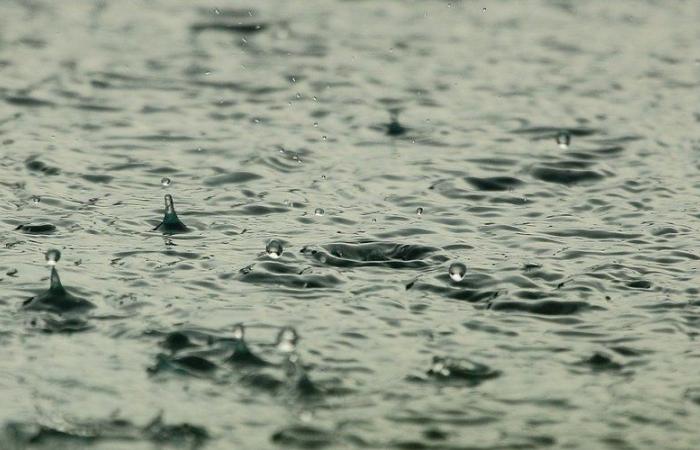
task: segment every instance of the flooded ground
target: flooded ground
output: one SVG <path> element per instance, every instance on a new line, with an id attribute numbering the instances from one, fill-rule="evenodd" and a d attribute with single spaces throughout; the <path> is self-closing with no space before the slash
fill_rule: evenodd
<path id="1" fill-rule="evenodd" d="M 700 449 L 699 244 L 700 7 L 693 1 L 465 1 L 143 2 L 6 0 L 0 4 L 0 449 L 304 448 L 353 449 Z M 174 210 L 164 216 L 164 195 L 172 194 Z"/>

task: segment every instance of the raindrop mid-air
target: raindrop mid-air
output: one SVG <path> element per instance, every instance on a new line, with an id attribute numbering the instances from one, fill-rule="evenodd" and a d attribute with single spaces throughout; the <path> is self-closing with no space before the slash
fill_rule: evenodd
<path id="1" fill-rule="evenodd" d="M 464 277 L 466 273 L 467 269 L 463 263 L 459 262 L 454 262 L 456 263 L 451 264 L 449 268 L 449 275 L 452 280 L 456 282 L 461 282 Z"/>
<path id="2" fill-rule="evenodd" d="M 55 249 L 50 249 L 45 253 L 45 257 L 47 264 L 51 266 L 55 266 L 58 261 L 60 260 L 61 256 L 61 254 L 59 250 Z"/>
<path id="3" fill-rule="evenodd" d="M 285 353 L 291 353 L 295 351 L 299 338 L 298 334 L 294 328 L 290 327 L 284 327 L 279 333 L 277 339 L 277 348 L 280 352 Z"/>
<path id="4" fill-rule="evenodd" d="M 284 249 L 282 244 L 279 240 L 273 239 L 268 242 L 266 246 L 266 252 L 269 257 L 273 259 L 278 259 L 282 254 Z"/>
<path id="5" fill-rule="evenodd" d="M 558 144 L 561 149 L 566 149 L 568 148 L 570 144 L 571 138 L 570 134 L 566 131 L 560 131 L 557 136 L 556 139 L 557 144 Z"/>

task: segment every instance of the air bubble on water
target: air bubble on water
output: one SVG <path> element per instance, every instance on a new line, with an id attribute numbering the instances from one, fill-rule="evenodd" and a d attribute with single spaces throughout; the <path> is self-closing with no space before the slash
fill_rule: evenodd
<path id="1" fill-rule="evenodd" d="M 160 182 L 163 187 L 166 187 L 170 185 L 171 183 L 171 179 L 167 177 L 163 177 Z"/>
<path id="2" fill-rule="evenodd" d="M 302 96 L 301 93 L 297 92 L 296 94 L 296 98 L 299 99 L 301 99 Z"/>
<path id="3" fill-rule="evenodd" d="M 327 136 L 323 135 L 322 138 L 325 142 L 327 140 Z"/>
<path id="4" fill-rule="evenodd" d="M 313 96 L 313 100 L 314 102 L 318 102 L 318 98 L 315 96 Z"/>
<path id="5" fill-rule="evenodd" d="M 558 144 L 561 149 L 566 149 L 569 147 L 571 139 L 570 133 L 566 131 L 560 131 L 557 136 L 556 139 L 557 144 Z"/>
<path id="6" fill-rule="evenodd" d="M 51 266 L 55 266 L 58 261 L 60 260 L 61 256 L 61 254 L 59 250 L 55 249 L 50 249 L 45 253 L 45 257 L 47 264 Z"/>
<path id="7" fill-rule="evenodd" d="M 324 209 L 320 208 L 316 208 L 314 212 L 314 215 L 317 216 L 323 216 L 325 213 Z"/>
<path id="8" fill-rule="evenodd" d="M 233 331 L 233 337 L 238 340 L 243 340 L 245 336 L 245 329 L 243 324 L 236 324 Z"/>
<path id="9" fill-rule="evenodd" d="M 416 210 L 416 214 L 419 216 L 421 216 L 423 214 L 424 210 L 422 207 L 418 207 Z"/>
<path id="10" fill-rule="evenodd" d="M 278 259 L 282 255 L 283 251 L 283 247 L 282 243 L 278 240 L 273 239 L 268 242 L 266 246 L 266 252 L 269 257 L 273 259 Z"/>
<path id="11" fill-rule="evenodd" d="M 318 127 L 319 123 L 318 125 L 318 122 L 314 122 L 313 125 L 314 127 Z"/>
<path id="12" fill-rule="evenodd" d="M 41 202 L 41 198 L 38 196 L 32 196 L 31 201 L 32 199 L 33 204 L 35 204 L 35 205 Z"/>
<path id="13" fill-rule="evenodd" d="M 279 333 L 277 339 L 277 349 L 284 353 L 293 353 L 296 349 L 299 338 L 298 334 L 294 328 L 290 327 L 284 327 Z"/>
<path id="14" fill-rule="evenodd" d="M 451 264 L 448 272 L 451 279 L 456 282 L 461 282 L 464 277 L 466 273 L 467 269 L 464 264 L 459 262 L 454 262 L 456 263 Z"/>
<path id="15" fill-rule="evenodd" d="M 483 13 L 487 12 L 487 8 L 485 7 L 483 7 L 482 10 Z"/>
<path id="16" fill-rule="evenodd" d="M 221 13 L 221 12 L 217 7 L 216 9 L 215 7 L 214 12 L 216 15 L 220 15 Z"/>

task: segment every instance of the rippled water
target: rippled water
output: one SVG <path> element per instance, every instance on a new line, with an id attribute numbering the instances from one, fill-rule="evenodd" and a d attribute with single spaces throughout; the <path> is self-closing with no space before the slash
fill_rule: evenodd
<path id="1" fill-rule="evenodd" d="M 0 382 L 0 449 L 302 448 L 451 449 L 700 449 L 698 238 L 700 34 L 700 9 L 695 1 L 382 2 L 374 1 L 234 2 L 3 1 L 0 5 Z M 67 291 L 51 290 L 43 253 L 52 247 L 62 250 L 56 268 Z M 163 224 L 163 197 L 170 193 L 187 234 Z"/>

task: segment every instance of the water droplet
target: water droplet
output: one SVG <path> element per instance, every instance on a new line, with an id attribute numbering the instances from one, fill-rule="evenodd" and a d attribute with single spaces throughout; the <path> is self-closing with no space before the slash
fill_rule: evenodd
<path id="1" fill-rule="evenodd" d="M 301 99 L 301 93 L 297 92 L 296 94 L 296 98 L 299 99 Z"/>
<path id="2" fill-rule="evenodd" d="M 483 6 L 482 11 L 484 14 L 487 10 L 487 8 L 485 7 L 484 8 Z"/>
<path id="3" fill-rule="evenodd" d="M 171 179 L 166 177 L 163 177 L 161 180 L 161 185 L 164 187 L 166 187 L 170 185 L 171 183 Z"/>
<path id="4" fill-rule="evenodd" d="M 277 339 L 277 346 L 278 350 L 284 353 L 291 353 L 295 351 L 299 338 L 298 334 L 294 328 L 290 327 L 284 327 L 279 333 Z"/>
<path id="5" fill-rule="evenodd" d="M 314 122 L 313 125 L 314 127 L 318 127 L 319 123 L 318 125 L 318 122 Z"/>
<path id="6" fill-rule="evenodd" d="M 569 132 L 565 131 L 560 131 L 557 136 L 556 139 L 557 144 L 558 144 L 561 149 L 566 149 L 569 147 L 571 139 Z"/>
<path id="7" fill-rule="evenodd" d="M 323 216 L 325 213 L 324 209 L 320 208 L 316 208 L 314 212 L 315 215 L 318 216 Z"/>
<path id="8" fill-rule="evenodd" d="M 274 259 L 278 259 L 282 255 L 283 251 L 283 247 L 282 243 L 278 240 L 273 239 L 268 242 L 266 246 L 266 252 L 270 258 Z"/>
<path id="9" fill-rule="evenodd" d="M 233 337 L 238 340 L 243 340 L 245 335 L 245 329 L 243 324 L 236 324 L 233 331 Z"/>
<path id="10" fill-rule="evenodd" d="M 323 135 L 325 136 L 322 136 L 322 138 L 325 142 L 327 140 L 327 136 Z"/>
<path id="11" fill-rule="evenodd" d="M 464 264 L 459 262 L 454 262 L 456 263 L 451 264 L 449 268 L 449 275 L 452 280 L 456 282 L 461 282 L 464 277 L 466 273 L 467 269 Z"/>
<path id="12" fill-rule="evenodd" d="M 41 202 L 41 198 L 38 196 L 32 196 L 32 201 L 35 205 Z"/>
<path id="13" fill-rule="evenodd" d="M 61 256 L 61 254 L 59 250 L 55 249 L 50 249 L 45 253 L 45 257 L 47 264 L 51 266 L 55 266 L 58 261 L 60 260 Z"/>
<path id="14" fill-rule="evenodd" d="M 419 216 L 421 216 L 423 214 L 424 210 L 422 207 L 418 207 L 416 210 L 416 214 Z"/>

